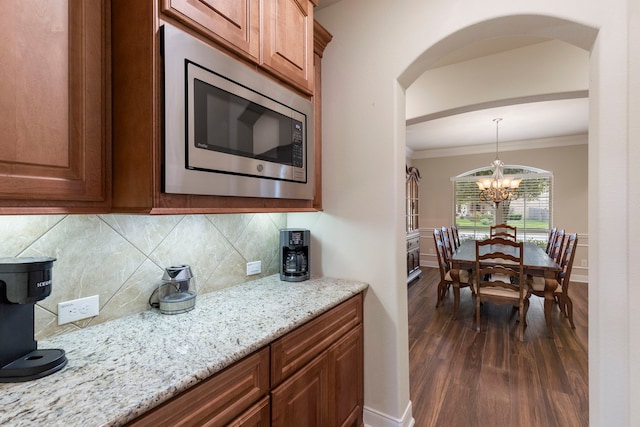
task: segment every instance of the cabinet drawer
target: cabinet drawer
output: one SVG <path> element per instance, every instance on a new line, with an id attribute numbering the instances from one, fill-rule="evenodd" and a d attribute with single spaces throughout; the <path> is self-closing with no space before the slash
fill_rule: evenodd
<path id="1" fill-rule="evenodd" d="M 309 362 L 354 327 L 362 322 L 362 293 L 355 296 L 275 341 L 271 345 L 271 387 L 275 386 Z"/>
<path id="2" fill-rule="evenodd" d="M 415 238 L 413 238 L 407 239 L 407 248 L 408 252 L 410 250 L 418 249 L 420 245 L 419 244 L 419 236 Z"/>
<path id="3" fill-rule="evenodd" d="M 204 425 L 212 427 L 225 425 L 242 413 L 261 397 L 267 395 L 269 388 L 269 348 L 264 348 L 209 378 L 205 380 L 131 422 L 129 426 L 156 426 L 160 425 L 183 426 Z"/>
<path id="4" fill-rule="evenodd" d="M 270 426 L 271 413 L 270 408 L 270 397 L 266 396 L 260 401 L 254 405 L 237 418 L 230 423 L 228 427 L 266 427 Z M 206 424 L 202 427 L 208 427 L 210 424 Z"/>

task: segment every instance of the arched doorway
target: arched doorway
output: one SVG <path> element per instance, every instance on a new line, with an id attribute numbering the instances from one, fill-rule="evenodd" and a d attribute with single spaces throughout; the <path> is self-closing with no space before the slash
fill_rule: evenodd
<path id="1" fill-rule="evenodd" d="M 572 44 L 588 51 L 590 51 L 598 33 L 593 29 L 569 22 L 543 16 L 515 16 L 501 18 L 478 24 L 459 31 L 442 40 L 424 52 L 417 61 L 413 63 L 401 77 L 400 81 L 405 84 L 409 84 L 409 79 L 416 79 L 420 74 L 420 67 L 422 72 L 427 71 L 432 64 L 437 64 L 442 57 L 456 50 L 464 47 L 466 43 L 476 43 L 479 36 L 488 38 L 533 35 L 539 36 L 543 34 L 550 38 L 555 38 Z M 547 29 L 559 27 L 574 29 L 568 32 L 574 34 L 581 33 L 583 37 L 562 37 L 552 31 L 546 31 L 540 28 L 536 28 L 536 21 L 542 26 L 550 25 Z M 514 23 L 521 23 L 516 25 L 520 30 L 514 31 Z M 519 25 L 526 22 L 527 25 Z M 597 123 L 596 117 L 593 123 Z"/>

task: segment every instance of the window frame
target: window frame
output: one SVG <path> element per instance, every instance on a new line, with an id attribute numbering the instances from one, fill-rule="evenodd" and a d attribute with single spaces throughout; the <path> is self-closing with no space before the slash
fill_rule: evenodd
<path id="1" fill-rule="evenodd" d="M 546 227 L 526 227 L 518 226 L 518 240 L 531 241 L 545 247 L 549 231 L 553 226 L 553 211 L 554 179 L 552 172 L 529 166 L 519 165 L 504 165 L 504 177 L 515 178 L 522 178 L 520 188 L 526 188 L 527 180 L 536 179 L 547 179 L 546 192 L 539 193 L 548 201 L 541 206 L 546 208 L 548 212 Z M 461 182 L 470 182 L 474 184 L 481 177 L 491 175 L 491 167 L 487 166 L 468 171 L 454 177 L 450 178 L 453 204 L 452 223 L 457 226 L 462 239 L 482 239 L 488 237 L 490 225 L 496 223 L 497 216 L 495 206 L 490 202 L 483 202 L 479 200 L 479 189 L 477 203 L 478 209 L 473 211 L 492 212 L 493 222 L 481 225 L 476 222 L 471 226 L 459 223 L 457 184 Z M 531 202 L 540 204 L 539 196 L 532 200 L 526 197 L 514 199 L 511 203 L 520 199 L 524 205 L 522 206 L 523 214 L 522 221 L 526 224 L 527 218 L 524 214 L 532 206 L 528 206 Z M 506 206 L 501 202 L 500 207 Z M 472 200 L 469 204 L 475 204 Z M 506 215 L 511 214 L 507 211 Z"/>

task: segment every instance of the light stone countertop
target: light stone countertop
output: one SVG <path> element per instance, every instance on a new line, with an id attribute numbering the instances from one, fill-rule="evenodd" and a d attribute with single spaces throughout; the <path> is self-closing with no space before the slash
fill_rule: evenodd
<path id="1" fill-rule="evenodd" d="M 39 342 L 38 349 L 60 348 L 65 350 L 69 362 L 62 370 L 40 379 L 21 383 L 0 383 L 0 426 L 116 426 L 121 425 L 258 349 L 368 287 L 367 283 L 329 278 L 315 278 L 301 282 L 284 282 L 274 275 L 226 289 L 198 296 L 195 309 L 179 315 L 164 315 L 152 310 L 97 325 Z"/>

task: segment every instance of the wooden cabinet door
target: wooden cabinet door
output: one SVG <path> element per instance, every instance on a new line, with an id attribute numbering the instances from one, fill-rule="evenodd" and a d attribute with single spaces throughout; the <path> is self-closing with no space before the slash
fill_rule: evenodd
<path id="1" fill-rule="evenodd" d="M 329 394 L 335 414 L 335 421 L 334 425 L 344 427 L 357 427 L 363 425 L 363 408 L 364 396 L 363 373 L 363 328 L 360 324 L 329 349 L 330 372 L 333 382 Z"/>
<path id="2" fill-rule="evenodd" d="M 0 37 L 3 55 L 0 68 L 0 213 L 22 213 L 103 212 L 107 210 L 110 202 L 110 125 L 110 96 L 108 46 L 110 37 L 109 24 L 109 6 L 107 0 L 4 0 L 0 17 Z"/>
<path id="3" fill-rule="evenodd" d="M 263 0 L 263 18 L 262 25 L 263 43 L 262 67 L 307 94 L 312 94 L 314 85 L 313 48 L 313 4 L 308 0 Z"/>
<path id="4" fill-rule="evenodd" d="M 173 17 L 184 24 L 256 63 L 259 63 L 260 47 L 260 0 L 162 0 L 162 13 Z"/>
<path id="5" fill-rule="evenodd" d="M 272 427 L 279 427 L 300 426 L 313 427 L 329 426 L 333 417 L 328 398 L 329 376 L 329 366 L 326 352 L 318 357 L 272 391 L 271 397 L 272 405 Z"/>

